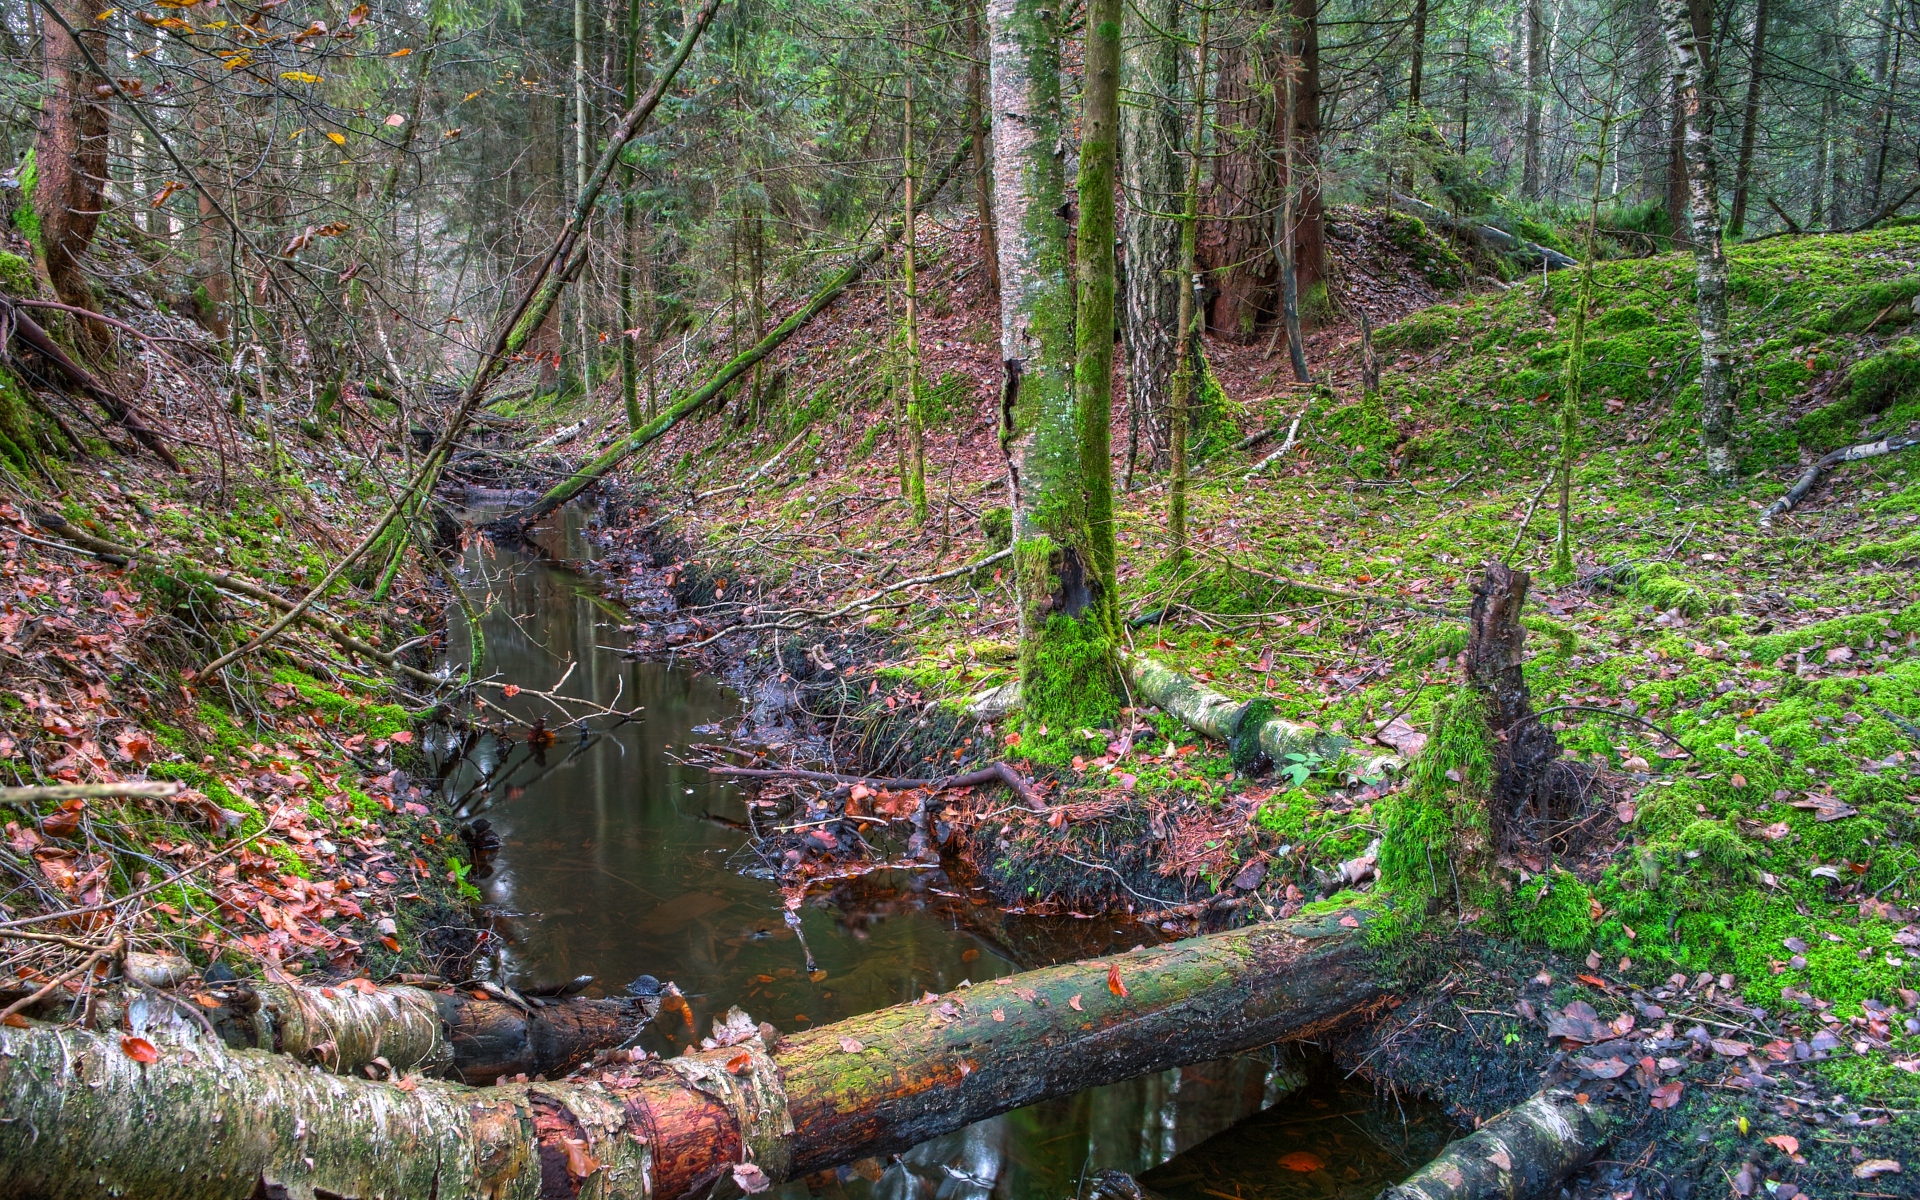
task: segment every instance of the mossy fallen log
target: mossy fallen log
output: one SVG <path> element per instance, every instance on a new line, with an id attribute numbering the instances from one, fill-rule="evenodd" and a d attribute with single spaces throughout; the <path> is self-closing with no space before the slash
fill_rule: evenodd
<path id="1" fill-rule="evenodd" d="M 718 1048 L 608 1073 L 586 1082 L 504 1084 L 483 1090 L 415 1077 L 385 1082 L 319 1072 L 286 1055 L 227 1050 L 197 1039 L 171 1040 L 160 1030 L 102 1034 L 48 1026 L 0 1027 L 0 1195 L 57 1198 L 119 1194 L 150 1198 L 449 1196 L 526 1197 L 579 1194 L 669 1200 L 706 1194 L 718 1182 L 750 1188 L 870 1155 L 900 1151 L 930 1137 L 1046 1098 L 1288 1039 L 1314 1037 L 1373 1012 L 1390 998 L 1391 981 L 1363 936 L 1364 912 L 1340 910 L 1017 975 L 781 1038 L 734 1010 L 715 1031 Z"/>
<path id="2" fill-rule="evenodd" d="M 1311 754 L 1330 758 L 1350 744 L 1346 739 L 1274 715 L 1272 703 L 1261 699 L 1234 700 L 1147 656 L 1128 653 L 1122 661 L 1136 698 L 1152 703 L 1201 734 L 1228 743 L 1236 769 L 1248 770 L 1279 761 L 1291 754 Z"/>

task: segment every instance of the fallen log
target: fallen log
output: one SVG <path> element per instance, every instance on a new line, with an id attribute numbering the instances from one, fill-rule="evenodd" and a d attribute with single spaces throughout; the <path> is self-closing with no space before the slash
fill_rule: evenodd
<path id="1" fill-rule="evenodd" d="M 1220 694 L 1143 654 L 1126 654 L 1122 662 L 1136 697 L 1154 704 L 1199 733 L 1229 743 L 1237 769 L 1253 770 L 1261 758 L 1272 764 L 1291 754 L 1333 755 L 1350 743 L 1345 739 L 1273 715 L 1271 704 L 1257 699 L 1241 701 Z"/>
<path id="2" fill-rule="evenodd" d="M 897 220 L 795 311 L 754 345 L 731 360 L 682 399 L 620 440 L 512 518 L 523 526 L 552 512 L 613 470 L 634 453 L 665 434 L 682 419 L 705 406 L 758 363 L 769 356 L 862 277 L 867 269 L 884 255 L 902 233 L 903 223 Z M 928 189 L 922 201 L 930 204 L 967 159 L 972 141 L 966 139 Z"/>
<path id="3" fill-rule="evenodd" d="M 1559 270 L 1577 265 L 1577 260 L 1553 249 L 1527 241 L 1487 223 L 1456 218 L 1433 205 L 1396 191 L 1393 198 L 1427 222 L 1460 232 L 1505 253 L 1516 255 L 1532 263 L 1544 263 L 1547 270 Z"/>
<path id="4" fill-rule="evenodd" d="M 1920 444 L 1920 438 L 1888 437 L 1873 442 L 1853 445 L 1830 452 L 1808 467 L 1788 492 L 1765 509 L 1758 523 L 1762 530 L 1771 529 L 1774 518 L 1792 510 L 1814 489 L 1831 469 L 1842 464 L 1892 454 Z"/>
<path id="5" fill-rule="evenodd" d="M 57 1198 L 118 1194 L 210 1200 L 251 1196 L 569 1196 L 589 1185 L 599 1197 L 671 1200 L 705 1194 L 719 1181 L 748 1190 L 866 1156 L 901 1151 L 930 1137 L 1049 1097 L 1289 1039 L 1313 1037 L 1371 1013 L 1388 1000 L 1390 986 L 1363 935 L 1366 912 L 1341 910 L 1016 975 L 782 1038 L 735 1010 L 715 1030 L 715 1048 L 583 1082 L 510 1084 L 482 1090 L 430 1080 L 377 1081 L 315 1072 L 284 1055 L 224 1050 L 135 1030 L 142 1040 L 46 1026 L 0 1027 L 0 1194 Z"/>
<path id="6" fill-rule="evenodd" d="M 1557 1089 L 1541 1092 L 1520 1105 L 1494 1117 L 1398 1185 L 1384 1190 L 1379 1200 L 1537 1200 L 1558 1195 L 1565 1180 L 1591 1160 L 1606 1141 L 1610 1121 L 1606 1109 L 1583 1096 Z"/>
<path id="7" fill-rule="evenodd" d="M 404 986 L 357 988 L 242 982 L 203 993 L 220 1004 L 205 1015 L 228 1048 L 272 1050 L 338 1074 L 430 1074 L 481 1086 L 513 1074 L 560 1076 L 592 1058 L 594 1053 L 631 1039 L 656 1010 L 631 1001 L 578 998 L 521 1007 L 483 992 Z"/>

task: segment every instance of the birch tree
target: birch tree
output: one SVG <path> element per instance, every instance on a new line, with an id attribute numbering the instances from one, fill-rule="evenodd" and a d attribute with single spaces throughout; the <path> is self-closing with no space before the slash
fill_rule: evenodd
<path id="1" fill-rule="evenodd" d="M 1117 680 L 1108 615 L 1116 602 L 1110 593 L 1111 527 L 1099 528 L 1100 550 L 1087 507 L 1087 472 L 1107 472 L 1106 461 L 1085 462 L 1074 385 L 1074 297 L 1069 285 L 1059 11 L 1046 0 L 990 0 L 986 8 L 990 49 L 995 208 L 999 252 L 1003 373 L 1000 424 L 1012 512 L 1021 637 L 1020 670 L 1025 708 L 1044 729 L 1099 722 L 1117 707 Z"/>
<path id="2" fill-rule="evenodd" d="M 1717 158 L 1713 142 L 1713 112 L 1705 48 L 1711 45 L 1711 11 L 1703 0 L 1660 0 L 1673 87 L 1683 139 L 1691 245 L 1695 261 L 1696 320 L 1701 344 L 1701 432 L 1708 471 L 1714 478 L 1729 478 L 1733 472 L 1732 429 L 1733 423 L 1732 360 L 1728 329 L 1727 265 L 1723 248 L 1717 184 Z"/>

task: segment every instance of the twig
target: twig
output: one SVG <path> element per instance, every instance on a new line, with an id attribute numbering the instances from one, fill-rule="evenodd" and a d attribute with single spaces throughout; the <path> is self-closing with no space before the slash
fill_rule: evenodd
<path id="1" fill-rule="evenodd" d="M 118 958 L 125 950 L 125 938 L 121 936 L 108 946 L 96 949 L 81 965 L 50 981 L 36 991 L 10 1005 L 4 1010 L 0 1010 L 0 1023 L 43 999 L 65 983 L 77 976 L 90 973 L 102 959 Z"/>
<path id="2" fill-rule="evenodd" d="M 1566 711 L 1578 711 L 1613 717 L 1635 723 L 1659 733 L 1670 741 L 1690 759 L 1696 758 L 1675 735 L 1663 727 L 1633 715 L 1604 708 L 1580 705 L 1558 705 L 1524 715 L 1516 725 L 1525 723 L 1529 719 L 1536 721 L 1549 714 Z"/>
<path id="3" fill-rule="evenodd" d="M 41 802 L 116 798 L 139 799 L 169 799 L 185 790 L 184 784 L 177 781 L 127 781 L 112 783 L 10 787 L 0 787 L 0 804 L 30 807 Z"/>
<path id="4" fill-rule="evenodd" d="M 1293 418 L 1282 445 L 1276 450 L 1262 459 L 1248 470 L 1243 476 L 1243 481 L 1249 482 L 1265 471 L 1268 466 L 1284 457 L 1294 447 L 1297 431 L 1302 420 L 1311 406 L 1309 405 Z"/>
<path id="5" fill-rule="evenodd" d="M 996 782 L 1005 784 L 1032 810 L 1038 812 L 1048 811 L 1023 778 L 1002 760 L 984 768 L 961 775 L 936 779 L 862 776 L 812 771 L 793 768 L 753 768 L 722 766 L 707 766 L 708 773 L 721 776 L 752 778 L 794 778 L 838 784 L 858 784 L 895 790 L 922 789 L 932 792 L 980 786 Z"/>
<path id="6" fill-rule="evenodd" d="M 801 628 L 806 624 L 829 621 L 871 604 L 886 594 L 910 587 L 938 582 L 970 573 L 1012 557 L 1012 551 L 1011 547 L 947 571 L 907 579 L 880 589 L 872 594 L 828 612 L 813 610 L 783 610 L 790 616 L 803 616 L 811 619 L 797 623 L 786 621 L 765 622 L 729 626 L 702 640 L 680 647 L 682 651 L 698 649 L 732 633 L 770 629 L 787 630 Z"/>
<path id="7" fill-rule="evenodd" d="M 109 901 L 75 909 L 68 909 L 0 922 L 0 935 L 20 927 L 106 911 L 172 885 L 252 843 L 273 828 L 274 820 L 280 816 L 282 810 L 276 810 L 272 817 L 259 830 L 194 864 L 161 880 Z"/>
<path id="8" fill-rule="evenodd" d="M 1550 471 L 1533 497 L 1517 530 L 1514 539 L 1502 561 L 1506 562 L 1512 558 L 1525 534 L 1540 501 L 1555 478 L 1555 473 Z"/>

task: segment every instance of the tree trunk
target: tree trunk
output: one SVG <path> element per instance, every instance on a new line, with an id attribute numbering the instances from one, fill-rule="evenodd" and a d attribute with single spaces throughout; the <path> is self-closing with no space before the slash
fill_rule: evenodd
<path id="1" fill-rule="evenodd" d="M 1291 11 L 1293 22 L 1291 52 L 1295 70 L 1290 81 L 1292 99 L 1288 116 L 1292 124 L 1292 136 L 1288 143 L 1291 157 L 1283 174 L 1295 209 L 1291 217 L 1293 265 L 1298 291 L 1306 297 L 1310 312 L 1325 312 L 1328 306 L 1315 297 L 1326 275 L 1324 204 L 1319 174 L 1322 93 L 1318 29 L 1318 0 L 1293 0 Z"/>
<path id="2" fill-rule="evenodd" d="M 1696 266 L 1696 318 L 1701 341 L 1701 430 L 1708 473 L 1719 480 L 1733 475 L 1733 440 L 1732 350 L 1728 330 L 1727 265 L 1723 249 L 1717 190 L 1717 160 L 1713 144 L 1713 110 L 1704 55 L 1711 33 L 1711 9 L 1705 0 L 1660 0 L 1675 94 L 1683 122 L 1691 234 Z"/>
<path id="3" fill-rule="evenodd" d="M 1525 0 L 1525 92 L 1522 197 L 1529 200 L 1540 200 L 1543 190 L 1542 127 L 1548 68 L 1546 38 L 1545 0 Z"/>
<path id="4" fill-rule="evenodd" d="M 41 102 L 41 120 L 36 152 L 37 183 L 32 201 L 40 229 L 39 245 L 50 282 L 61 303 L 91 310 L 97 306 L 82 263 L 103 211 L 109 142 L 109 112 L 97 89 L 108 85 L 86 62 L 104 62 L 107 36 L 93 9 L 76 0 L 59 0 L 59 12 L 79 34 L 78 42 L 55 20 L 43 24 L 46 95 Z M 91 321 L 80 322 L 90 352 L 101 352 L 112 343 L 106 327 Z"/>
<path id="5" fill-rule="evenodd" d="M 1422 106 L 1422 95 L 1424 56 L 1427 34 L 1428 0 L 1416 0 L 1412 16 L 1411 47 L 1408 96 L 1408 114 L 1416 114 Z"/>
<path id="6" fill-rule="evenodd" d="M 969 129 L 972 140 L 979 261 L 984 274 L 987 298 L 996 307 L 1000 302 L 1000 270 L 993 204 L 993 179 L 986 90 L 987 47 L 983 39 L 982 0 L 969 0 L 966 11 L 967 24 Z"/>
<path id="7" fill-rule="evenodd" d="M 1746 94 L 1736 172 L 1734 196 L 1727 226 L 1727 235 L 1737 239 L 1743 234 L 1749 199 L 1749 186 L 1756 139 L 1760 102 L 1765 70 L 1765 49 L 1769 18 L 1769 0 L 1757 0 L 1753 29 L 1750 72 Z"/>
<path id="8" fill-rule="evenodd" d="M 908 62 L 903 109 L 903 207 L 905 334 L 907 362 L 905 405 L 908 466 L 906 489 L 914 527 L 924 527 L 927 517 L 925 470 L 924 419 L 921 404 L 921 369 L 918 330 L 918 298 L 916 272 L 917 233 L 915 203 L 915 165 L 913 139 L 914 91 L 911 51 L 913 33 L 909 27 L 904 43 Z"/>
<path id="9" fill-rule="evenodd" d="M 1084 628 L 1079 640 L 1102 640 L 1117 648 L 1120 628 L 1110 446 L 1116 310 L 1116 194 L 1120 112 L 1119 91 L 1124 0 L 1089 0 L 1086 19 L 1082 128 L 1078 179 L 1079 223 L 1075 244 L 1077 282 L 1075 396 L 1079 459 L 1079 487 L 1085 512 L 1072 534 L 1085 539 L 1084 557 L 1093 598 L 1086 615 L 1074 615 Z M 1101 673 L 1112 680 L 1117 673 L 1110 668 Z M 1110 648 L 1108 662 L 1117 663 Z"/>
<path id="10" fill-rule="evenodd" d="M 1282 202 L 1276 221 L 1278 236 L 1275 240 L 1276 253 L 1280 260 L 1282 321 L 1288 342 L 1290 362 L 1296 382 L 1311 382 L 1304 354 L 1299 306 L 1299 274 L 1296 263 L 1298 247 L 1295 235 L 1297 162 L 1295 117 L 1298 57 L 1286 64 L 1283 103 L 1285 122 L 1282 136 L 1283 188 Z"/>
<path id="11" fill-rule="evenodd" d="M 1588 225 L 1583 248 L 1581 278 L 1577 289 L 1573 324 L 1563 373 L 1560 421 L 1560 442 L 1557 455 L 1558 524 L 1553 571 L 1557 577 L 1570 581 L 1573 576 L 1571 514 L 1571 478 L 1574 462 L 1587 328 L 1593 292 L 1598 239 L 1597 222 L 1603 195 L 1603 178 L 1610 148 L 1609 143 L 1614 117 L 1610 106 L 1600 120 Z"/>
<path id="12" fill-rule="evenodd" d="M 1180 221 L 1173 215 L 1182 205 L 1179 43 L 1157 31 L 1178 31 L 1181 11 L 1180 0 L 1140 0 L 1127 6 L 1124 18 L 1124 76 L 1130 100 L 1121 110 L 1121 166 L 1126 205 L 1124 220 L 1125 304 L 1124 332 L 1130 412 L 1151 446 L 1164 445 L 1169 408 L 1168 392 L 1175 367 L 1176 322 L 1180 288 Z M 1149 461 L 1160 466 L 1159 453 L 1150 451 Z M 1129 481 L 1134 460 L 1130 449 Z"/>
<path id="13" fill-rule="evenodd" d="M 1200 174 L 1204 147 L 1211 5 L 1202 5 L 1193 84 L 1193 100 L 1181 229 L 1175 341 L 1175 367 L 1171 383 L 1169 440 L 1171 463 L 1168 496 L 1167 534 L 1170 561 L 1183 562 L 1186 552 L 1188 402 L 1192 388 L 1201 275 L 1197 253 Z"/>
<path id="14" fill-rule="evenodd" d="M 621 170 L 621 219 L 619 243 L 619 269 L 617 283 L 620 326 L 619 337 L 620 390 L 629 431 L 638 429 L 644 421 L 639 401 L 638 367 L 634 340 L 637 318 L 634 285 L 638 205 L 633 194 L 637 174 L 631 162 L 623 159 Z M 626 17 L 621 35 L 623 108 L 631 107 L 638 95 L 639 40 L 642 36 L 641 0 L 628 0 Z"/>
<path id="15" fill-rule="evenodd" d="M 1669 59 L 1668 86 L 1665 90 L 1668 102 L 1668 122 L 1665 206 L 1670 230 L 1670 247 L 1677 250 L 1689 248 L 1692 244 L 1690 233 L 1688 176 L 1686 154 L 1686 134 L 1687 122 L 1681 90 L 1672 84 L 1672 73 Z"/>
<path id="16" fill-rule="evenodd" d="M 714 1033 L 722 1048 L 603 1074 L 593 1082 L 502 1085 L 483 1090 L 434 1081 L 378 1082 L 315 1072 L 284 1055 L 226 1050 L 147 1028 L 137 1031 L 159 1050 L 152 1064 L 136 1062 L 120 1037 L 46 1027 L 0 1027 L 0 1080 L 10 1120 L 0 1124 L 0 1193 L 49 1199 L 127 1193 L 151 1200 L 268 1196 L 572 1196 L 594 1175 L 596 1195 L 671 1200 L 705 1194 L 718 1179 L 794 1178 L 860 1157 L 892 1153 L 999 1113 L 1145 1073 L 1326 1032 L 1369 1014 L 1387 999 L 1386 985 L 1362 934 L 1366 911 L 1335 912 L 1020 974 L 763 1043 L 766 1030 L 735 1010 Z"/>
<path id="17" fill-rule="evenodd" d="M 1199 232 L 1199 258 L 1214 292 L 1208 304 L 1207 325 L 1218 335 L 1244 343 L 1253 340 L 1260 325 L 1276 308 L 1278 273 L 1270 233 L 1271 214 L 1276 206 L 1280 183 L 1276 164 L 1281 107 L 1258 43 L 1247 37 L 1220 38 L 1216 67 L 1214 142 L 1209 151 L 1210 168 L 1203 205 L 1207 217 Z M 1269 0 L 1259 0 L 1261 9 L 1270 7 Z"/>
<path id="18" fill-rule="evenodd" d="M 1526 629 L 1520 624 L 1531 576 L 1496 562 L 1488 562 L 1481 580 L 1473 584 L 1465 674 L 1467 683 L 1477 697 L 1492 738 L 1495 775 L 1489 813 L 1490 832 L 1497 851 L 1506 853 L 1522 846 L 1566 848 L 1553 843 L 1574 831 L 1591 787 L 1575 765 L 1563 761 L 1558 737 L 1535 716 L 1523 672 Z"/>
<path id="19" fill-rule="evenodd" d="M 1822 99 L 1816 144 L 1816 155 L 1807 226 L 1808 230 L 1817 230 L 1821 227 L 1827 211 L 1826 198 L 1829 179 L 1829 159 L 1833 126 L 1835 121 L 1837 93 L 1835 88 L 1829 85 L 1822 88 Z M 1833 58 L 1833 35 L 1824 31 L 1819 38 L 1822 66 L 1830 71 Z"/>
<path id="20" fill-rule="evenodd" d="M 1030 713 L 1057 730 L 1104 722 L 1119 705 L 1107 614 L 1116 602 L 1101 575 L 1102 562 L 1089 522 L 1085 484 L 1088 470 L 1107 465 L 1084 460 L 1074 385 L 1074 294 L 1068 279 L 1067 199 L 1060 145 L 1066 135 L 1060 87 L 1060 14 L 1050 0 L 989 0 L 986 11 L 991 45 L 996 218 L 1001 264 L 1003 387 L 1000 438 L 1008 469 L 1020 611 L 1022 692 Z"/>

